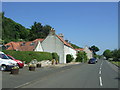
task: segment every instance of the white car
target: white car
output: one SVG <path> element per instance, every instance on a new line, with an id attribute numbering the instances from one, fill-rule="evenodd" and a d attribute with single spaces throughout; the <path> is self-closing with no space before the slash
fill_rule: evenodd
<path id="1" fill-rule="evenodd" d="M 11 68 L 17 65 L 17 62 L 12 60 L 7 57 L 7 55 L 0 51 L 0 70 L 4 71 L 5 70 L 11 70 Z"/>

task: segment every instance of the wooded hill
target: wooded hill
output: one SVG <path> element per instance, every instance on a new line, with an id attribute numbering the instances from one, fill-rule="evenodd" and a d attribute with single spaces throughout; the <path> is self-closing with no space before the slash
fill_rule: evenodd
<path id="1" fill-rule="evenodd" d="M 4 11 L 2 14 L 2 40 L 4 41 L 1 41 L 5 44 L 12 41 L 18 42 L 16 41 L 31 41 L 36 39 L 37 38 L 47 38 L 45 37 L 49 34 L 49 30 L 50 31 L 52 27 L 49 25 L 45 25 L 44 27 L 41 23 L 37 22 L 34 22 L 33 26 L 32 24 L 30 28 L 26 28 L 20 24 L 16 22 L 11 19 L 4 16 Z M 80 47 L 76 45 L 71 43 L 71 45 L 75 48 L 80 48 Z"/>

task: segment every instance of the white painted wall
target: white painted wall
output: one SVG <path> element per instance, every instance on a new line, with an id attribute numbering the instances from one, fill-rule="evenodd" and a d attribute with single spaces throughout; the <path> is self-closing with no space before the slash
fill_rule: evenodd
<path id="1" fill-rule="evenodd" d="M 86 52 L 88 59 L 89 59 L 93 57 L 93 54 L 88 47 L 85 47 L 84 50 Z"/>
<path id="2" fill-rule="evenodd" d="M 69 54 L 73 55 L 74 59 L 75 60 L 77 56 L 76 55 L 77 52 L 75 52 L 77 51 L 72 48 L 65 45 L 64 46 L 64 59 L 66 62 L 66 55 Z"/>
<path id="3" fill-rule="evenodd" d="M 38 44 L 34 51 L 43 51 L 43 49 L 40 41 L 38 41 Z"/>
<path id="4" fill-rule="evenodd" d="M 43 51 L 46 52 L 50 52 L 51 53 L 56 52 L 59 56 L 59 63 L 65 63 L 64 58 L 64 46 L 63 42 L 59 39 L 58 38 L 56 35 L 52 35 L 50 33 L 42 43 Z"/>

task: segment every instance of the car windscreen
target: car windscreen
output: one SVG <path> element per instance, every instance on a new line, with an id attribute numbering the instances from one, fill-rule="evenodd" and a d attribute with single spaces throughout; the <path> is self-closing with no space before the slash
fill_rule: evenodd
<path id="1" fill-rule="evenodd" d="M 13 60 L 13 57 L 12 59 L 9 55 L 8 58 Z"/>
<path id="2" fill-rule="evenodd" d="M 4 54 L 0 54 L 0 58 L 3 59 L 10 59 Z"/>
<path id="3" fill-rule="evenodd" d="M 90 61 L 95 61 L 95 59 L 90 59 Z"/>

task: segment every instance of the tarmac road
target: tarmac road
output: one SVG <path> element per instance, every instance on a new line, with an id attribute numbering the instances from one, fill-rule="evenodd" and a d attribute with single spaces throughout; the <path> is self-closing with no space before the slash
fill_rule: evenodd
<path id="1" fill-rule="evenodd" d="M 30 72 L 29 70 L 27 74 L 26 71 L 28 69 L 21 70 L 21 72 L 20 74 L 15 76 L 16 75 L 9 75 L 8 73 L 4 72 L 3 73 L 3 88 L 38 88 L 118 88 L 118 81 L 120 80 L 118 76 L 118 68 L 114 65 L 105 60 L 98 60 L 98 63 L 94 64 L 83 64 L 68 66 L 60 68 L 57 67 L 53 68 L 44 68 L 38 69 L 34 72 Z"/>

